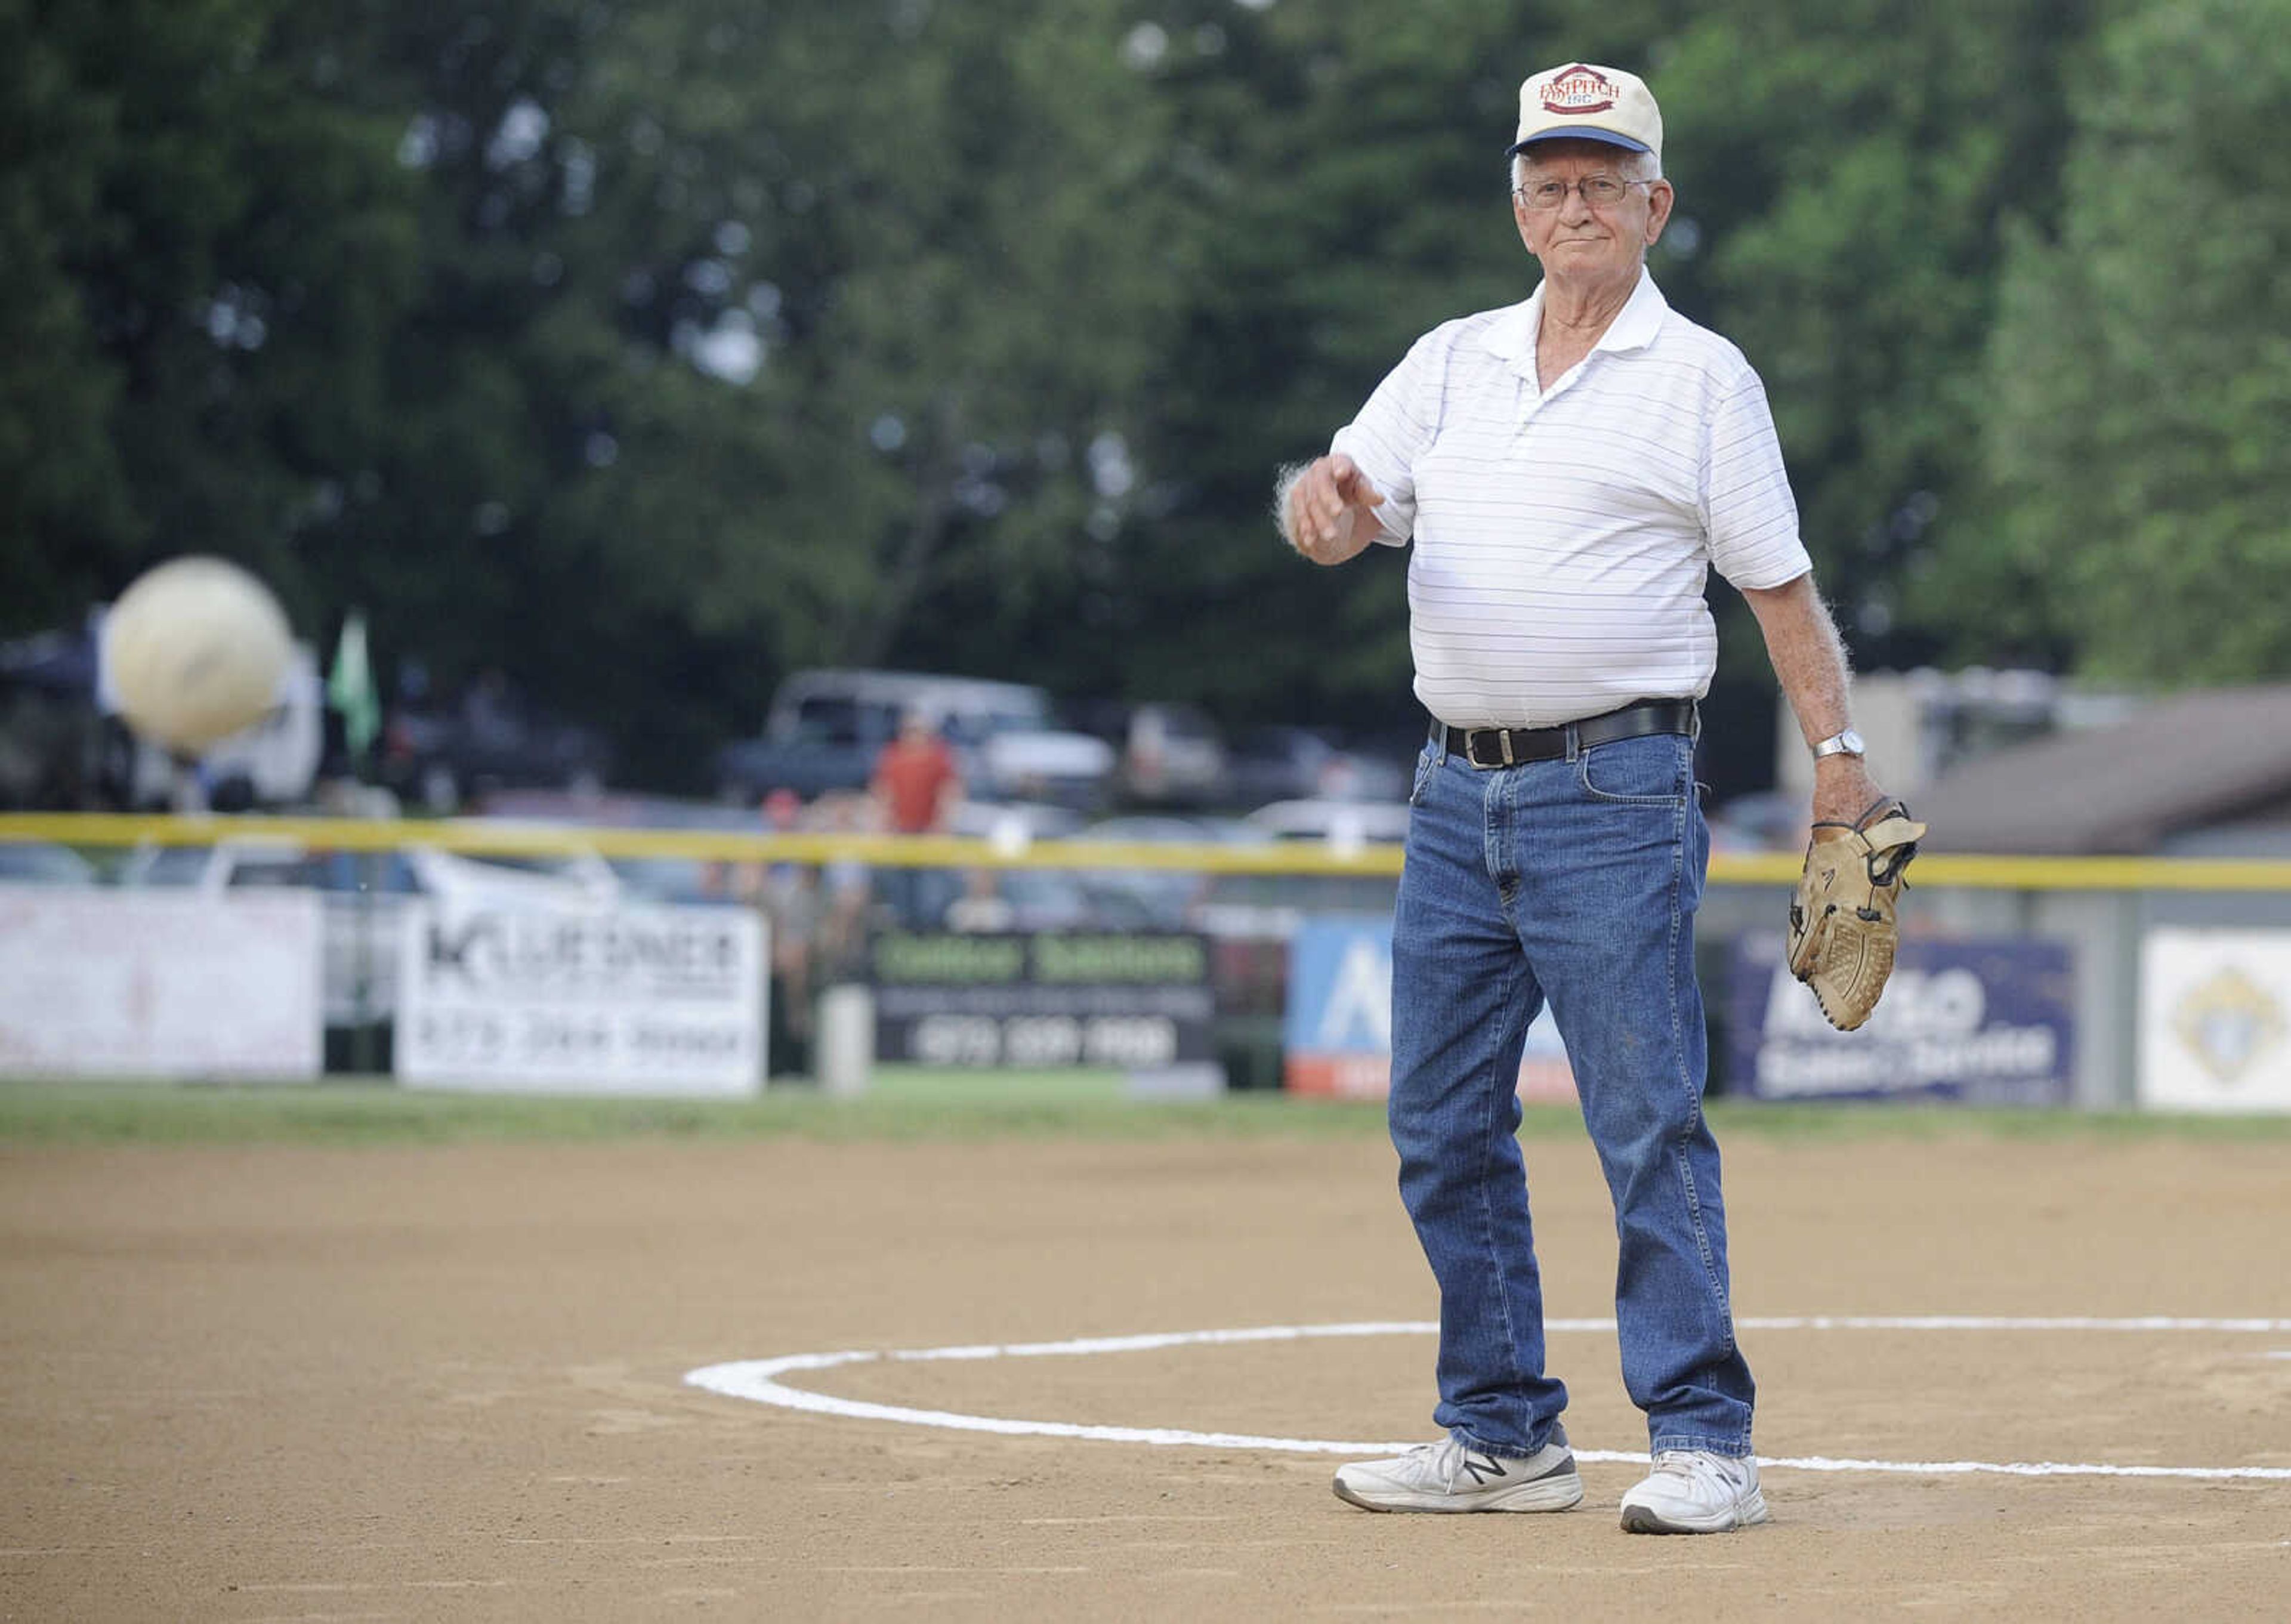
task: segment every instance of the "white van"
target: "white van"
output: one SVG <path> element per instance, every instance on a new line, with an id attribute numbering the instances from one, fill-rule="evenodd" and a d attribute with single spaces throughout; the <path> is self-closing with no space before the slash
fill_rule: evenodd
<path id="1" fill-rule="evenodd" d="M 291 806 L 308 800 L 315 785 L 324 750 L 325 696 L 316 654 L 309 644 L 297 641 L 278 687 L 277 704 L 256 723 L 214 744 L 199 757 L 195 772 L 205 800 L 225 808 Z M 136 739 L 125 776 L 126 799 L 134 808 L 165 809 L 177 800 L 177 766 L 166 752 Z M 99 687 L 99 706 L 107 716 L 116 714 L 116 705 L 108 687 Z"/>

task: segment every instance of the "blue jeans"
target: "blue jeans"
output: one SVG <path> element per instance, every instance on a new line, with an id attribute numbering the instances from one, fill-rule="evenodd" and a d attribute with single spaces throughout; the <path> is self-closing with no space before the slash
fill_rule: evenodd
<path id="1" fill-rule="evenodd" d="M 1707 1041 L 1692 961 L 1692 921 L 1702 890 L 1708 841 L 1693 787 L 1690 739 L 1659 734 L 1572 750 L 1566 759 L 1482 770 L 1430 744 L 1419 760 L 1394 932 L 1391 1135 L 1401 1159 L 1400 1190 L 1442 1293 L 1436 1422 L 1469 1446 L 1499 1456 L 1529 1456 L 1548 1441 L 1568 1399 L 1564 1384 L 1547 1374 L 1542 1298 L 1522 1150 L 1516 1083 L 1526 1029 L 1547 1001 L 1572 1063 L 1583 1116 L 1612 1195 L 1620 1246 L 1616 1304 L 1625 1386 L 1649 1419 L 1652 1446 L 1749 1454 L 1755 1384 L 1732 1335 L 1718 1150 L 1701 1112 Z"/>

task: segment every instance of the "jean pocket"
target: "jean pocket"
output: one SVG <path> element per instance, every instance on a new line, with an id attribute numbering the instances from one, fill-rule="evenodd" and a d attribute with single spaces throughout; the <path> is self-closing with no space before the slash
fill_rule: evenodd
<path id="1" fill-rule="evenodd" d="M 1661 734 L 1594 745 L 1579 752 L 1575 771 L 1579 786 L 1593 800 L 1616 804 L 1675 807 L 1684 803 L 1691 789 L 1691 744 L 1684 736 Z"/>
<path id="2" fill-rule="evenodd" d="M 1444 756 L 1444 746 L 1442 741 L 1428 741 L 1420 752 L 1415 768 L 1408 800 L 1411 807 L 1417 805 L 1428 787 Z"/>

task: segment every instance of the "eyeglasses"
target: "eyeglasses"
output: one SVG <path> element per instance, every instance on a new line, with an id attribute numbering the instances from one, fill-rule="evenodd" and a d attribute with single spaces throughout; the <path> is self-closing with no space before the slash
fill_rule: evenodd
<path id="1" fill-rule="evenodd" d="M 1652 181 L 1622 179 L 1609 175 L 1593 175 L 1572 183 L 1550 179 L 1515 189 L 1513 194 L 1529 211 L 1541 213 L 1560 209 L 1570 189 L 1577 191 L 1588 205 L 1596 209 L 1609 207 L 1621 201 L 1630 186 L 1652 184 Z"/>

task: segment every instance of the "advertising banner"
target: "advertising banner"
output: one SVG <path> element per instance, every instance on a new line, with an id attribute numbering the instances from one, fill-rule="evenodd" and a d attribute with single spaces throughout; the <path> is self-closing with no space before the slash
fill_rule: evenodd
<path id="1" fill-rule="evenodd" d="M 1191 933 L 974 933 L 885 931 L 870 941 L 877 1060 L 940 1067 L 1019 1068 L 1103 1067 L 1145 1071 L 1211 1061 L 1214 1001 L 1207 938 Z"/>
<path id="2" fill-rule="evenodd" d="M 767 973 L 763 921 L 749 909 L 642 904 L 580 909 L 540 903 L 437 899 L 406 909 L 399 945 L 398 1005 L 393 1047 L 396 1075 L 407 1085 L 479 1091 L 641 1096 L 747 1097 L 763 1086 Z"/>
<path id="3" fill-rule="evenodd" d="M 302 1081 L 318 1078 L 322 1067 L 320 899 L 317 894 L 288 891 L 212 896 L 185 891 L 0 886 L 0 1073 L 124 1078 Z"/>
<path id="4" fill-rule="evenodd" d="M 2074 989 L 2070 952 L 2063 944 L 2024 938 L 1938 941 L 1904 940 L 1881 1001 L 1867 1025 L 1849 1033 L 1829 1026 L 1812 991 L 1794 979 L 1783 960 L 1781 931 L 1745 936 L 1736 942 L 1730 1003 L 1730 1092 L 1768 1100 L 1925 1097 L 1996 1105 L 2064 1105 L 2073 1098 Z"/>
<path id="5" fill-rule="evenodd" d="M 2145 934 L 2142 946 L 2139 1102 L 2158 1109 L 2230 1113 L 2291 1111 L 2291 930 L 2226 930 L 2158 928 Z"/>
<path id="6" fill-rule="evenodd" d="M 1331 914 L 1303 920 L 1291 942 L 1283 1038 L 1283 1085 L 1290 1093 L 1352 1098 L 1382 1098 L 1388 1093 L 1391 1049 L 1392 929 L 1388 919 Z M 1529 1028 L 1518 1088 L 1523 1100 L 1572 1103 L 1576 1097 L 1572 1069 L 1547 1007 Z"/>

